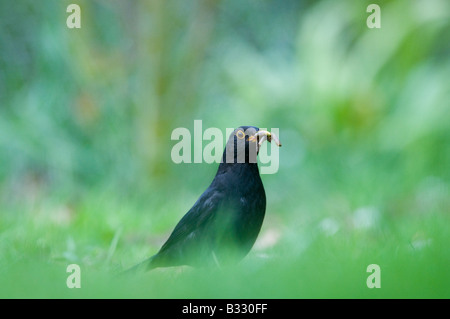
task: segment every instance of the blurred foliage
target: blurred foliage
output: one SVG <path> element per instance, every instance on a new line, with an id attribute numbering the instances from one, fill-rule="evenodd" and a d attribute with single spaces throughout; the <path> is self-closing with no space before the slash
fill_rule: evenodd
<path id="1" fill-rule="evenodd" d="M 198 281 L 197 272 L 188 272 L 177 293 L 164 290 L 164 281 L 175 279 L 151 274 L 145 281 L 159 288 L 160 296 L 279 297 L 354 296 L 419 296 L 450 297 L 449 256 L 450 171 L 450 4 L 447 0 L 377 1 L 381 8 L 381 30 L 366 27 L 368 1 L 234 0 L 182 0 L 0 1 L 0 271 L 10 273 L 9 283 L 21 274 L 11 274 L 12 265 L 38 263 L 46 267 L 63 269 L 68 262 L 76 262 L 93 270 L 115 270 L 132 265 L 154 253 L 180 217 L 187 211 L 211 180 L 218 164 L 175 164 L 170 160 L 171 132 L 179 126 L 192 130 L 195 118 L 203 120 L 203 127 L 234 128 L 243 124 L 280 129 L 280 171 L 263 177 L 268 197 L 267 217 L 258 244 L 239 270 L 243 276 L 224 275 L 222 292 L 213 292 L 206 280 L 195 294 L 186 287 Z M 373 295 L 365 286 L 365 265 L 375 262 L 387 267 L 392 289 Z M 261 285 L 271 286 L 273 272 L 282 274 L 272 295 L 251 294 L 267 290 L 252 285 L 241 287 L 235 280 L 265 277 Z M 68 29 L 66 8 L 71 2 L 81 5 L 82 29 Z M 19 296 L 27 289 L 18 284 L 16 291 L 4 290 L 0 296 Z M 30 295 L 58 296 L 59 290 L 54 294 L 40 289 Z M 352 274 L 362 270 L 358 278 L 364 287 L 357 286 Z M 154 291 L 147 294 L 141 286 L 142 296 L 158 297 Z M 408 287 L 408 278 L 416 276 L 419 280 Z M 348 282 L 347 289 L 337 290 L 336 285 Z"/>

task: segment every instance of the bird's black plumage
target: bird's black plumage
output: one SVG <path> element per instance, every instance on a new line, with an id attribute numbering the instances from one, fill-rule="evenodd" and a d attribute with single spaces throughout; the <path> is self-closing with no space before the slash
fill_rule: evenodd
<path id="1" fill-rule="evenodd" d="M 261 142 L 258 134 L 259 128 L 250 126 L 241 126 L 231 134 L 224 151 L 222 160 L 215 176 L 210 185 L 199 198 L 188 212 L 184 215 L 157 254 L 140 264 L 136 268 L 150 269 L 158 267 L 178 266 L 180 265 L 205 266 L 217 264 L 221 265 L 240 260 L 250 251 L 257 237 L 262 225 L 266 208 L 266 194 L 259 173 L 256 158 Z M 260 131 L 269 134 L 267 138 L 270 142 L 270 133 L 266 131 Z"/>

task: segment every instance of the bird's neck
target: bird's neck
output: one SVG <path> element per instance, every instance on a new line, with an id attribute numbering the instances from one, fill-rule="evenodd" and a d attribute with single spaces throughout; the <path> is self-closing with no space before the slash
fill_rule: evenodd
<path id="1" fill-rule="evenodd" d="M 218 169 L 217 173 L 233 172 L 235 173 L 246 172 L 250 172 L 255 173 L 259 175 L 258 167 L 257 163 L 231 163 L 221 162 Z"/>
<path id="2" fill-rule="evenodd" d="M 213 182 L 219 188 L 228 190 L 227 192 L 242 194 L 252 194 L 256 191 L 264 192 L 262 181 L 258 169 L 257 163 L 222 163 L 220 164 Z"/>
<path id="3" fill-rule="evenodd" d="M 234 148 L 235 152 L 228 152 L 231 148 L 228 144 L 224 151 L 221 162 L 218 169 L 216 176 L 223 174 L 228 174 L 231 176 L 259 181 L 261 180 L 259 174 L 258 166 L 257 161 L 257 152 L 251 153 L 246 148 L 245 152 L 238 152 L 236 148 Z"/>

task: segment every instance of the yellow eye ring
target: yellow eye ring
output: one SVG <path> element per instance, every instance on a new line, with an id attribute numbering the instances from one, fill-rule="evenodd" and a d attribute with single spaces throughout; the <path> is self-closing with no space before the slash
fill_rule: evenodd
<path id="1" fill-rule="evenodd" d="M 236 135 L 238 138 L 239 139 L 244 139 L 245 135 L 245 133 L 241 130 L 239 130 L 236 134 Z"/>

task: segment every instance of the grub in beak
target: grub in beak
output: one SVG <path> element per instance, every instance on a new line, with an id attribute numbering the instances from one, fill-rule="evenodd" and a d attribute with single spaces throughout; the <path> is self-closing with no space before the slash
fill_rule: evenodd
<path id="1" fill-rule="evenodd" d="M 259 130 L 255 135 L 254 134 L 255 138 L 259 138 L 259 142 L 258 145 L 261 146 L 264 141 L 267 140 L 268 142 L 272 142 L 272 140 L 274 141 L 277 146 L 281 147 L 282 145 L 280 141 L 276 135 L 268 131 L 263 130 Z"/>

